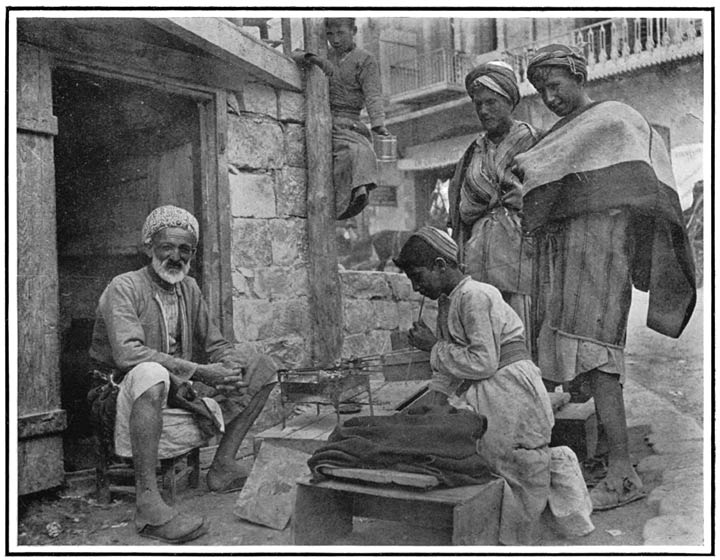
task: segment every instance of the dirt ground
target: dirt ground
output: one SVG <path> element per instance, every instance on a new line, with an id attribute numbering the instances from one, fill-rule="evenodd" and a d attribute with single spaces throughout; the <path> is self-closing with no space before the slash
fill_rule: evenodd
<path id="1" fill-rule="evenodd" d="M 160 547 L 162 543 L 142 538 L 135 533 L 132 519 L 134 504 L 132 496 L 121 496 L 108 505 L 99 504 L 88 494 L 66 490 L 22 502 L 18 532 L 18 545 L 61 547 L 96 546 Z M 240 520 L 231 513 L 239 494 L 214 494 L 207 492 L 203 482 L 199 489 L 183 489 L 179 496 L 178 508 L 183 511 L 205 516 L 210 528 L 209 533 L 184 547 L 242 547 L 293 546 L 291 526 L 281 531 L 264 527 Z M 543 535 L 543 546 L 563 547 L 574 546 L 629 546 L 642 545 L 642 529 L 645 521 L 655 514 L 643 500 L 622 508 L 592 515 L 596 530 L 588 536 L 577 539 L 565 539 L 546 529 Z M 337 542 L 335 546 L 447 546 L 446 537 L 443 533 L 392 522 L 360 518 L 355 520 L 353 534 Z M 631 430 L 631 437 L 635 461 L 652 452 L 642 440 L 648 431 L 641 426 Z M 57 523 L 62 531 L 56 536 L 52 536 L 52 523 Z M 659 481 L 644 480 L 650 491 Z"/>
<path id="2" fill-rule="evenodd" d="M 132 523 L 133 502 L 131 497 L 120 498 L 108 505 L 100 505 L 76 485 L 75 490 L 67 489 L 20 499 L 17 532 L 17 545 L 39 546 L 38 551 L 79 551 L 78 547 L 108 546 L 117 551 L 117 547 L 140 547 L 144 551 L 163 544 L 138 537 Z M 627 352 L 628 378 L 667 400 L 702 424 L 703 420 L 703 295 L 700 289 L 695 314 L 682 337 L 676 341 L 659 335 L 644 327 L 647 296 L 636 292 L 630 319 Z M 293 545 L 290 526 L 280 531 L 241 521 L 231 513 L 239 494 L 216 495 L 207 492 L 202 481 L 200 489 L 185 489 L 180 493 L 178 506 L 181 511 L 191 511 L 205 516 L 210 524 L 209 533 L 184 547 L 172 549 L 181 552 L 221 550 L 247 551 Z M 576 539 L 562 539 L 547 528 L 543 537 L 543 547 L 564 547 L 579 546 L 622 547 L 641 546 L 643 525 L 657 513 L 644 499 L 619 509 L 595 513 L 592 518 L 597 530 L 589 535 Z M 354 550 L 347 547 L 440 546 L 445 545 L 442 534 L 395 523 L 357 518 L 352 534 L 336 544 L 346 551 Z M 633 458 L 638 461 L 652 452 L 644 440 L 648 426 L 633 426 L 630 433 Z M 643 478 L 648 492 L 658 485 L 659 480 Z"/>

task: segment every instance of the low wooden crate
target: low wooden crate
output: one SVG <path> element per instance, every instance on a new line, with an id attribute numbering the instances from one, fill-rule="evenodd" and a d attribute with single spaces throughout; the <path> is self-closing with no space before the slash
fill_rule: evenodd
<path id="1" fill-rule="evenodd" d="M 402 381 L 422 379 L 430 379 L 432 375 L 430 364 L 430 353 L 421 350 L 413 349 L 404 349 L 391 352 L 387 354 L 383 355 L 383 363 L 382 370 L 386 381 Z"/>

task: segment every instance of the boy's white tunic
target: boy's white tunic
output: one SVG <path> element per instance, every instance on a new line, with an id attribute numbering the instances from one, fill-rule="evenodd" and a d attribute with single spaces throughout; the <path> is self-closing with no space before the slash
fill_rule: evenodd
<path id="1" fill-rule="evenodd" d="M 529 359 L 517 361 L 498 370 L 501 345 L 525 339 L 521 320 L 493 286 L 475 281 L 468 276 L 459 283 L 448 297 L 440 297 L 437 332 L 439 340 L 431 351 L 431 365 L 434 373 L 430 388 L 448 395 L 450 404 L 457 408 L 469 408 L 488 418 L 488 428 L 480 443 L 479 452 L 491 470 L 506 481 L 501 517 L 500 540 L 503 544 L 532 544 L 537 537 L 537 526 L 541 513 L 549 503 L 562 532 L 578 535 L 590 532 L 593 528 L 588 516 L 593 508 L 574 453 L 568 448 L 549 448 L 553 419 L 551 405 L 538 368 Z M 456 396 L 457 389 L 465 379 L 476 380 L 465 393 Z"/>

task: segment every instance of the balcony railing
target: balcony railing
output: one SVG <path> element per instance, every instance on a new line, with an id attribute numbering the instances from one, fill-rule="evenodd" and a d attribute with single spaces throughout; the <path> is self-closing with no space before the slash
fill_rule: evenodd
<path id="1" fill-rule="evenodd" d="M 418 103 L 427 101 L 431 98 L 437 98 L 442 97 L 449 93 L 464 92 L 464 78 L 471 67 L 471 57 L 467 54 L 441 49 L 437 49 L 411 58 L 395 62 L 390 65 L 389 94 L 393 101 L 402 102 Z"/>
<path id="2" fill-rule="evenodd" d="M 560 43 L 578 46 L 583 49 L 588 62 L 588 81 L 606 76 L 701 53 L 703 52 L 703 22 L 699 19 L 669 18 L 615 18 L 591 25 L 579 28 L 550 40 L 546 43 Z M 522 95 L 528 95 L 536 92 L 527 79 L 526 73 L 529 59 L 542 44 L 531 44 L 506 52 L 506 60 L 514 67 L 519 80 Z"/>

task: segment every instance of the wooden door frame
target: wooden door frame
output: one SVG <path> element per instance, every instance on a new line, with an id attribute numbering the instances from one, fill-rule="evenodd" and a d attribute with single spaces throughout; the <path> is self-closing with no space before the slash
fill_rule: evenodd
<path id="1" fill-rule="evenodd" d="M 202 290 L 211 314 L 224 336 L 234 342 L 231 261 L 231 217 L 226 155 L 227 108 L 227 95 L 224 90 L 198 85 L 186 85 L 156 77 L 152 79 L 117 67 L 108 68 L 82 61 L 69 60 L 64 56 L 51 56 L 51 73 L 57 69 L 67 69 L 87 74 L 129 82 L 194 99 L 197 103 L 200 122 L 200 145 L 199 174 L 200 206 L 196 211 L 201 231 L 200 242 L 202 246 Z"/>

